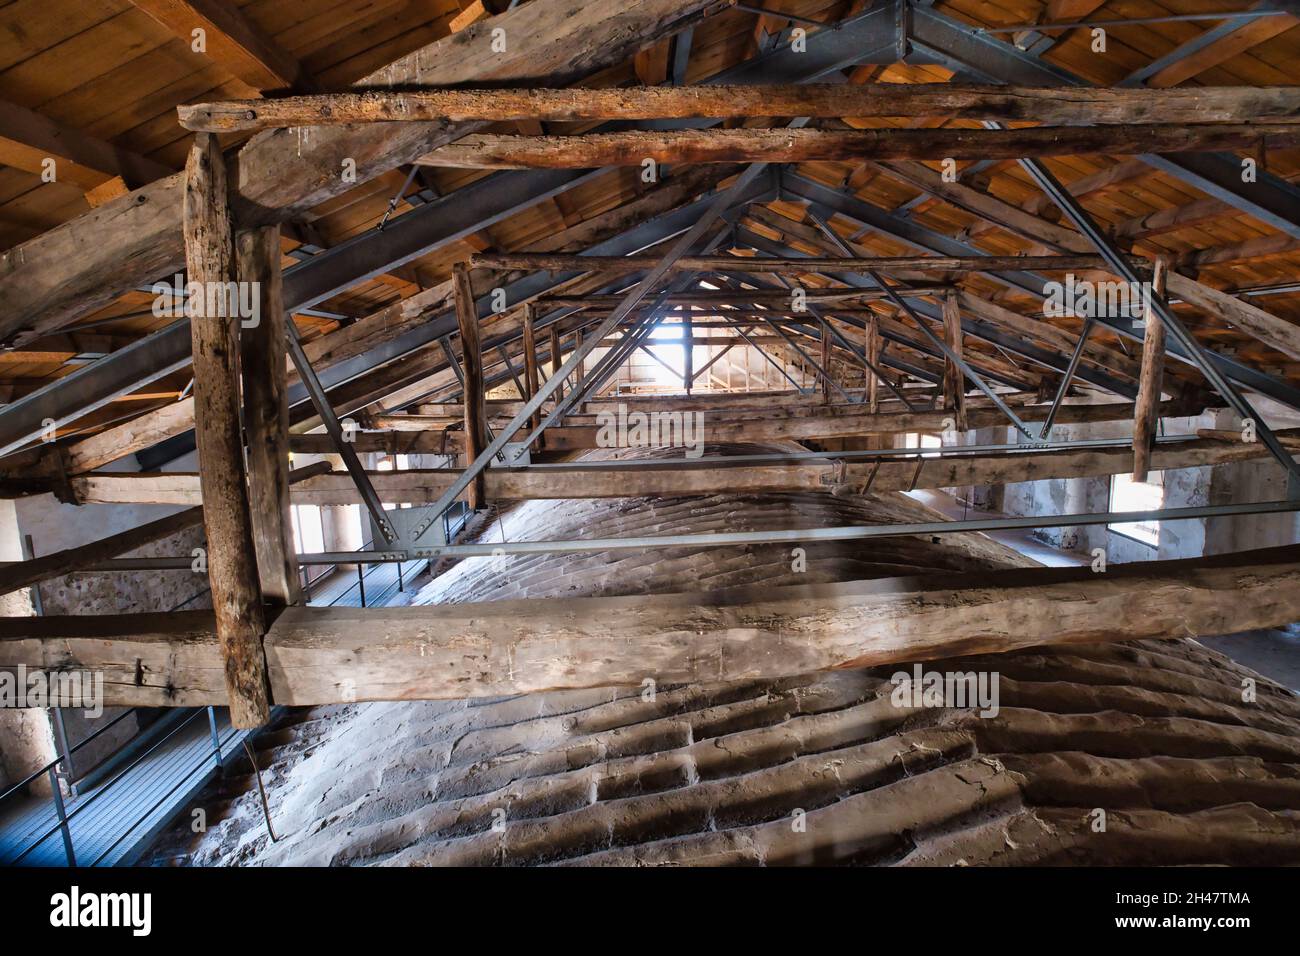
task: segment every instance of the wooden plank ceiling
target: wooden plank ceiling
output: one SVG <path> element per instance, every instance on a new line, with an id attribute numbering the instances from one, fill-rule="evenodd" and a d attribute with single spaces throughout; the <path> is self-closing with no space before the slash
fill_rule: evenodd
<path id="1" fill-rule="evenodd" d="M 0 6 L 0 112 L 8 118 L 0 135 L 0 249 L 9 250 L 149 178 L 182 168 L 192 136 L 176 122 L 179 103 L 249 97 L 278 90 L 333 90 L 490 13 L 494 5 L 466 0 L 16 0 Z M 1230 291 L 1295 283 L 1300 271 L 1300 242 L 1128 156 L 1091 155 L 1049 159 L 1046 164 L 1065 183 L 1094 182 L 1082 196 L 1089 211 L 1125 245 L 1143 256 L 1167 255 L 1205 284 Z M 1033 38 L 1035 53 L 1098 85 L 1115 85 L 1155 64 L 1148 86 L 1292 85 L 1300 55 L 1300 20 L 1280 15 L 1223 26 L 1211 20 L 1109 28 L 1105 55 L 1092 52 L 1089 30 L 1049 31 Z M 295 317 L 308 340 L 449 279 L 453 264 L 480 250 L 522 251 L 635 199 L 645 191 L 635 167 L 610 172 L 321 303 L 317 314 Z M 151 312 L 153 297 L 143 289 L 17 351 L 0 351 L 0 403 L 14 400 L 169 323 Z M 1014 233 L 931 195 L 876 164 L 809 162 L 796 167 L 803 176 L 853 193 L 933 231 L 967 240 L 991 254 L 1032 254 L 1042 250 Z M 792 21 L 733 9 L 708 18 L 695 31 L 681 72 L 671 36 L 617 68 L 589 79 L 593 86 L 699 81 L 754 55 Z M 1239 0 L 1118 0 L 1106 4 L 1089 0 L 958 0 L 933 5 L 940 13 L 977 26 L 1156 17 L 1243 7 Z M 407 176 L 397 169 L 325 203 L 283 231 L 287 265 L 296 247 L 328 248 L 375 228 Z M 741 221 L 746 229 L 807 253 L 836 255 L 797 202 L 777 201 L 751 208 Z M 1300 364 L 1204 315 L 1183 311 L 1202 341 L 1300 386 Z M 961 181 L 1039 215 L 1058 217 L 1014 161 L 997 162 Z M 190 377 L 183 369 L 83 419 L 79 431 L 146 411 L 181 394 Z M 392 214 L 399 217 L 432 196 L 451 194 L 486 174 L 481 170 L 420 167 Z M 856 67 L 846 72 L 853 83 L 947 82 L 953 74 L 940 66 L 899 64 Z M 976 274 L 956 277 L 965 290 L 1025 315 L 1040 314 L 1043 304 Z M 821 21 L 839 20 L 870 7 L 864 0 L 768 0 L 786 12 Z M 838 220 L 833 224 L 864 255 L 912 254 L 912 247 Z M 1261 155 L 1261 166 L 1285 181 L 1300 177 L 1300 148 Z M 1294 291 L 1252 299 L 1283 320 L 1300 324 L 1300 293 Z M 527 122 L 492 126 L 488 132 L 573 133 L 596 124 Z M 42 181 L 40 161 L 56 144 L 66 172 L 56 183 Z M 1220 35 L 1185 57 L 1169 55 L 1200 37 Z M 977 128 L 976 122 L 925 119 L 910 124 Z M 861 128 L 910 125 L 895 120 L 853 120 Z M 196 53 L 191 23 L 204 24 L 204 50 Z M 1078 320 L 1052 320 L 1073 337 Z M 1116 337 L 1098 333 L 1095 341 L 1118 350 Z M 1000 361 L 988 345 L 972 344 L 992 362 Z M 1186 366 L 1170 367 L 1174 376 L 1188 377 Z"/>

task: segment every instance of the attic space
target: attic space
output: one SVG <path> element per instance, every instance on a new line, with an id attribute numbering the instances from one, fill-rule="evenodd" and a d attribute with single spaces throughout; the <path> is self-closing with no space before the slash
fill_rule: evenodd
<path id="1" fill-rule="evenodd" d="M 195 870 L 222 867 L 234 900 L 255 886 L 243 867 L 844 867 L 844 887 L 871 868 L 1087 868 L 1212 867 L 1217 889 L 1241 888 L 1233 869 L 1300 865 L 1300 6 L 1228 0 L 0 0 L 0 865 L 69 896 L 31 909 L 54 927 L 129 918 L 92 895 L 120 874 L 154 888 L 153 919 L 177 918 Z M 865 899 L 1000 899 L 987 873 L 955 887 L 856 883 Z M 284 888 L 318 908 L 356 875 Z M 1092 917 L 1142 915 L 1118 883 Z M 1021 875 L 1022 901 L 1053 888 Z"/>

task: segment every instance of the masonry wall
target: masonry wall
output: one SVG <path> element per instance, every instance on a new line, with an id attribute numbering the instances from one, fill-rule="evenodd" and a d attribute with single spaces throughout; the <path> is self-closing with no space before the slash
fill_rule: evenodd
<path id="1" fill-rule="evenodd" d="M 1154 547 L 1101 525 L 1038 529 L 1034 535 L 1047 543 L 1066 550 L 1087 553 L 1102 547 L 1109 563 L 1180 558 L 1289 544 L 1300 542 L 1300 517 L 1283 513 L 1160 522 L 1158 545 Z M 1259 461 L 1164 471 L 1165 508 L 1190 507 L 1282 499 L 1286 497 L 1286 473 L 1277 462 Z M 976 507 L 1015 516 L 1027 516 L 1103 512 L 1110 508 L 1110 481 L 1108 477 L 1045 480 L 973 488 L 971 503 Z M 1131 425 L 1125 421 L 1055 427 L 1052 434 L 1055 440 L 1131 439 Z M 1198 428 L 1240 429 L 1236 415 L 1220 409 L 1192 417 L 1164 419 L 1164 434 L 1194 434 Z M 980 429 L 969 437 L 969 444 L 1016 443 L 1017 434 L 1013 428 Z M 1259 411 L 1272 423 L 1277 411 L 1260 402 Z M 1293 423 L 1281 418 L 1274 427 L 1286 427 Z"/>

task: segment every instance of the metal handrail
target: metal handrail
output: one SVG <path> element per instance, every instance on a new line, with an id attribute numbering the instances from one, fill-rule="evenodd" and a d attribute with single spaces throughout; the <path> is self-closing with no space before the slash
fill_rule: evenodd
<path id="1" fill-rule="evenodd" d="M 69 813 L 59 812 L 59 822 L 22 851 L 11 862 L 16 864 L 35 848 L 61 829 L 65 830 L 65 846 L 69 855 L 69 865 L 75 865 L 70 840 L 67 836 L 67 822 L 86 809 L 114 785 L 125 777 L 127 773 L 188 725 L 205 710 L 197 709 L 192 714 L 129 764 L 118 774 L 89 797 L 82 801 Z M 55 801 L 57 810 L 61 810 L 61 793 Z"/>
<path id="2" fill-rule="evenodd" d="M 95 866 L 104 860 L 115 848 L 197 772 L 205 767 L 205 759 L 197 762 L 188 772 L 147 810 L 142 813 L 118 838 L 89 865 Z M 220 759 L 222 741 L 217 740 L 214 736 L 214 747 L 213 752 L 218 758 L 218 766 L 222 766 Z M 232 727 L 230 734 L 226 738 L 224 743 L 228 744 L 238 735 L 239 731 Z M 212 717 L 212 708 L 208 706 L 210 720 Z"/>
<path id="3" fill-rule="evenodd" d="M 69 749 L 67 754 L 58 756 L 52 761 L 34 772 L 22 781 L 0 795 L 0 803 L 4 802 L 9 797 L 32 782 L 38 777 L 48 772 L 64 761 L 65 756 L 69 756 L 108 730 L 121 720 L 135 712 L 139 708 L 132 708 L 119 715 L 74 746 Z"/>

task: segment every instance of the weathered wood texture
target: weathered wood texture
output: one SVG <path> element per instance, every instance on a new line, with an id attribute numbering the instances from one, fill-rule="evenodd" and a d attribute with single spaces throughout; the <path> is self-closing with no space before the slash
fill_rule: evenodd
<path id="1" fill-rule="evenodd" d="M 958 429 L 963 431 L 967 429 L 965 390 L 965 377 L 957 363 L 951 358 L 945 357 L 944 368 L 944 400 L 945 408 L 956 413 L 956 424 Z M 956 295 L 951 293 L 943 298 L 942 314 L 945 343 L 957 358 L 961 359 L 963 351 L 960 307 Z"/>
<path id="2" fill-rule="evenodd" d="M 723 494 L 747 494 L 828 489 L 842 495 L 999 484 L 1060 478 L 1100 477 L 1128 472 L 1132 466 L 1132 452 L 1126 447 L 1098 449 L 971 455 L 949 458 L 907 458 L 866 461 L 742 464 L 662 460 L 652 468 L 581 467 L 544 469 L 489 469 L 485 476 L 487 497 L 493 501 L 576 498 L 671 497 Z M 145 474 L 96 474 L 72 479 L 77 498 L 87 504 L 114 503 L 193 505 L 203 500 L 196 473 L 170 472 Z M 1158 469 L 1187 468 L 1265 459 L 1269 454 L 1261 442 L 1243 442 L 1239 433 L 1208 430 L 1202 440 L 1158 445 L 1152 453 L 1151 467 Z M 459 469 L 370 472 L 370 479 L 383 499 L 425 503 L 435 501 L 459 475 Z M 340 472 L 307 479 L 290 490 L 293 503 L 321 505 L 354 504 L 362 499 L 347 474 Z M 1279 437 L 1289 447 L 1300 451 L 1300 432 L 1283 432 Z"/>
<path id="3" fill-rule="evenodd" d="M 193 356 L 196 439 L 201 469 L 209 580 L 217 630 L 223 654 L 226 687 L 232 722 L 237 727 L 258 727 L 269 718 L 265 664 L 261 641 L 266 628 L 255 559 L 244 467 L 243 437 L 240 426 L 238 317 L 207 313 L 207 301 L 198 304 L 190 322 Z M 203 288 L 224 289 L 234 278 L 231 222 L 224 161 L 214 135 L 198 134 L 187 161 L 184 210 L 186 261 L 189 280 Z"/>
<path id="4" fill-rule="evenodd" d="M 294 543 L 289 494 L 288 410 L 286 372 L 286 320 L 282 297 L 280 228 L 273 225 L 242 231 L 236 237 L 236 270 L 240 282 L 256 283 L 259 312 L 259 323 L 243 330 L 240 336 L 244 419 L 247 454 L 250 510 L 255 551 L 263 598 L 276 606 L 300 603 L 302 596 L 297 564 L 293 561 Z"/>
<path id="5" fill-rule="evenodd" d="M 1149 125 L 1079 127 L 1041 127 L 989 130 L 941 129 L 818 130 L 814 129 L 720 129 L 653 132 L 636 131 L 565 136 L 520 136 L 500 134 L 475 134 L 435 150 L 418 161 L 431 166 L 500 169 L 543 168 L 599 168 L 609 166 L 638 166 L 648 159 L 663 164 L 839 161 L 937 159 L 977 160 L 1080 155 L 1099 152 L 1126 154 L 1149 152 L 1176 153 L 1252 148 L 1263 139 L 1276 148 L 1300 146 L 1300 124 L 1196 124 L 1175 126 Z"/>
<path id="6" fill-rule="evenodd" d="M 648 677 L 663 685 L 777 677 L 839 667 L 866 666 L 1040 646 L 1166 638 L 1172 618 L 1186 637 L 1286 624 L 1300 618 L 1300 548 L 1289 547 L 1206 558 L 1118 565 L 1099 575 L 1086 568 L 1019 568 L 973 574 L 881 579 L 819 585 L 630 597 L 512 600 L 473 604 L 393 608 L 289 608 L 278 617 L 265 639 L 274 703 L 295 706 L 356 701 L 488 697 L 555 689 L 637 684 Z M 108 706 L 191 706 L 223 702 L 221 657 L 209 612 L 14 619 L 0 641 L 0 668 L 100 669 Z"/>
<path id="7" fill-rule="evenodd" d="M 357 81 L 356 88 L 408 85 L 455 86 L 476 83 L 530 82 L 541 76 L 562 85 L 627 60 L 635 50 L 729 5 L 723 0 L 625 0 L 616 9 L 579 0 L 535 0 L 494 17 L 489 24 L 440 39 Z M 177 173 L 45 233 L 9 251 L 0 262 L 0 300 L 6 304 L 0 319 L 0 343 L 20 332 L 49 331 L 97 309 L 128 290 L 179 270 L 184 258 L 180 228 L 184 179 Z M 467 132 L 471 126 L 444 122 L 340 127 L 301 134 L 293 130 L 269 131 L 254 138 L 231 159 L 233 203 L 242 225 L 290 219 L 355 186 L 341 174 L 344 158 L 355 160 L 356 183 L 363 183 Z M 493 51 L 492 27 L 503 28 L 510 39 L 504 52 Z"/>
<path id="8" fill-rule="evenodd" d="M 536 306 L 529 302 L 525 307 L 523 331 L 523 341 L 525 372 L 525 394 L 520 397 L 526 402 L 538 391 L 539 383 L 537 356 L 537 345 L 535 332 Z M 530 427 L 534 429 L 540 424 L 541 414 L 540 408 L 530 419 Z M 517 414 L 517 410 L 513 414 Z"/>
<path id="9" fill-rule="evenodd" d="M 979 255 L 952 257 L 922 255 L 879 257 L 802 257 L 796 258 L 719 255 L 685 255 L 676 260 L 670 268 L 675 271 L 789 272 L 807 273 L 840 271 L 851 272 L 877 271 L 891 273 L 906 271 L 962 272 L 979 271 L 1077 271 L 1105 268 L 1105 260 L 1098 254 L 1054 256 L 1013 256 Z M 633 272 L 651 268 L 661 260 L 650 255 L 612 256 L 587 256 L 539 253 L 479 253 L 471 257 L 470 266 L 506 270 L 533 270 L 595 272 Z M 1135 256 L 1129 260 L 1136 267 L 1149 266 L 1149 261 Z M 745 300 L 745 294 L 740 291 L 735 298 Z M 897 290 L 910 296 L 911 291 Z"/>
<path id="10" fill-rule="evenodd" d="M 1300 122 L 1300 91 L 1292 87 L 1204 87 L 1155 91 L 1135 88 L 1033 88 L 940 84 L 809 84 L 805 85 L 640 87 L 605 89 L 450 89 L 403 92 L 376 91 L 191 104 L 178 106 L 179 122 L 188 129 L 228 132 L 285 127 L 377 122 L 450 121 L 454 122 L 535 120 L 553 122 L 613 119 L 660 119 L 795 116 L 819 118 L 933 116 L 1026 121 L 1066 125 L 1280 122 Z"/>
<path id="11" fill-rule="evenodd" d="M 1158 315 L 1149 303 L 1145 313 L 1145 329 L 1142 347 L 1141 372 L 1135 408 L 1133 436 L 1133 480 L 1139 482 L 1147 481 L 1153 444 L 1158 432 L 1159 414 L 1165 357 L 1166 328 Z M 1167 262 L 1160 258 L 1156 263 L 1150 294 L 1154 297 L 1164 297 Z"/>
<path id="12" fill-rule="evenodd" d="M 457 262 L 453 269 L 456 311 L 462 346 L 464 426 L 465 441 L 464 450 L 468 461 L 476 460 L 488 443 L 485 404 L 483 370 L 478 317 L 468 268 L 464 262 Z M 477 511 L 486 505 L 482 473 L 466 488 L 466 500 L 471 510 Z"/>

